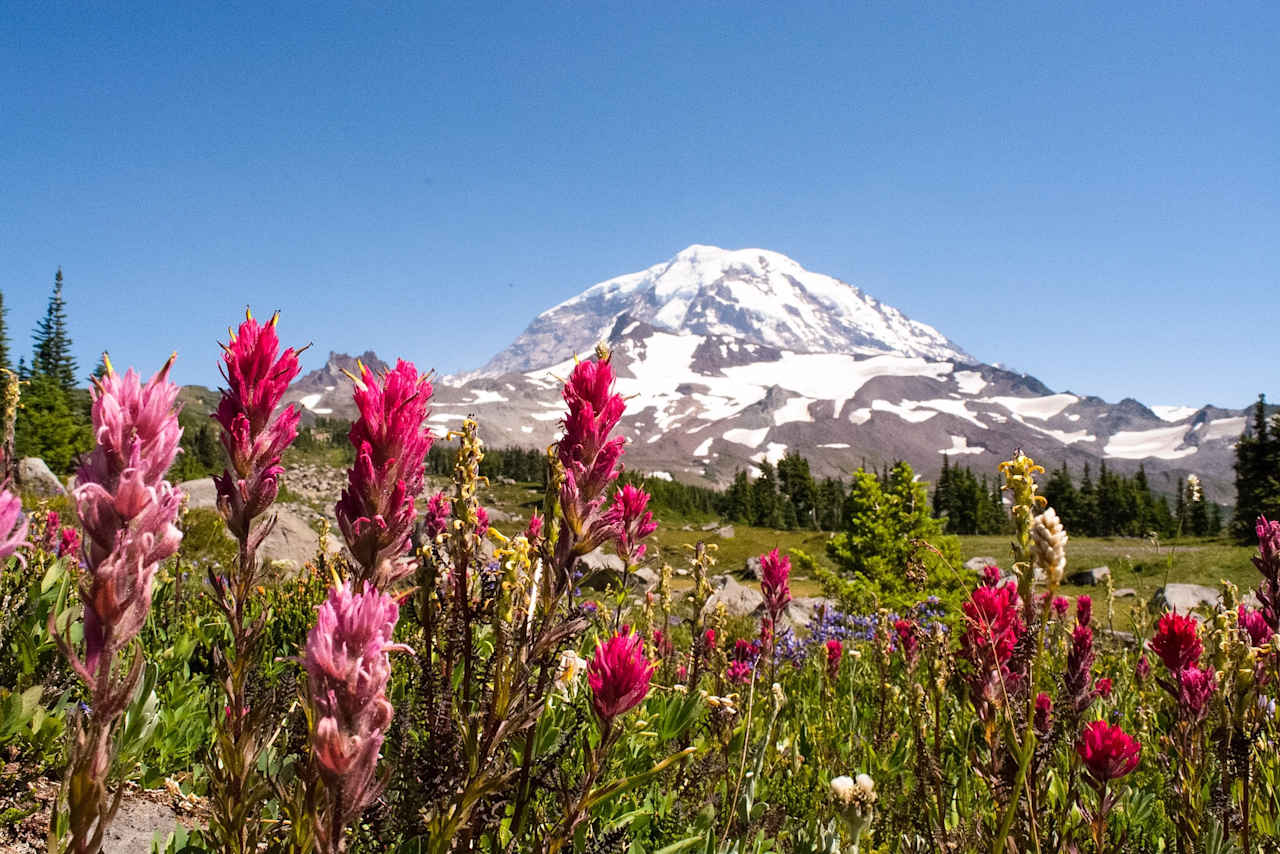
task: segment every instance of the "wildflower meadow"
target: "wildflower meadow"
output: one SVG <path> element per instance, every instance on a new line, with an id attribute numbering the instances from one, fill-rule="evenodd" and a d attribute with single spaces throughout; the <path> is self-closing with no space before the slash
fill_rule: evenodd
<path id="1" fill-rule="evenodd" d="M 621 478 L 628 440 L 616 430 L 626 407 L 606 347 L 577 362 L 563 382 L 562 437 L 546 451 L 546 493 L 528 519 L 506 527 L 481 504 L 484 424 L 468 418 L 444 436 L 428 430 L 432 379 L 405 360 L 380 373 L 363 366 L 348 378 L 359 417 L 348 428 L 353 460 L 310 564 L 284 573 L 262 558 L 302 413 L 280 401 L 300 370 L 297 350 L 283 346 L 278 314 L 263 322 L 248 315 L 221 345 L 223 391 L 213 412 L 226 467 L 213 478 L 221 534 L 207 531 L 169 475 L 182 435 L 170 360 L 150 378 L 106 364 L 92 391 L 93 450 L 81 459 L 70 501 L 60 508 L 0 491 L 0 755 L 5 763 L 3 825 L 38 829 L 50 852 L 103 852 L 123 804 L 154 790 L 185 806 L 187 819 L 154 835 L 154 852 L 490 852 L 677 854 L 932 852 L 1280 852 L 1280 520 L 1257 518 L 1254 589 L 1225 588 L 1214 612 L 1138 615 L 1130 633 L 1111 631 L 1111 595 L 1066 597 L 1059 589 L 1072 554 L 1070 534 L 1040 493 L 1041 466 L 1018 450 L 1001 467 L 1010 553 L 975 576 L 934 543 L 911 544 L 929 559 L 901 561 L 892 602 L 876 600 L 856 572 L 826 575 L 827 600 L 807 622 L 793 617 L 793 569 L 813 559 L 777 548 L 759 555 L 760 612 L 744 619 L 715 604 L 717 551 L 702 541 L 655 559 L 647 543 L 660 526 L 647 491 Z M 455 460 L 449 487 L 429 490 L 423 467 L 434 444 Z M 846 538 L 837 545 L 858 561 L 888 560 L 874 545 Z M 622 570 L 601 570 L 585 558 L 602 549 L 618 557 Z"/>

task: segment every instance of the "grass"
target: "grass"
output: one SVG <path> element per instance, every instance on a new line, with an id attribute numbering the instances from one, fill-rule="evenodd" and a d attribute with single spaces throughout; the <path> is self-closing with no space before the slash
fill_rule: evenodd
<path id="1" fill-rule="evenodd" d="M 1143 609 L 1157 590 L 1168 582 L 1190 582 L 1216 587 L 1224 580 L 1234 582 L 1243 593 L 1257 584 L 1257 574 L 1249 558 L 1255 550 L 1223 539 L 1185 538 L 1169 542 L 1120 537 L 1100 538 L 1073 537 L 1068 544 L 1068 574 L 1103 565 L 1111 568 L 1114 589 L 1132 588 L 1137 596 L 1115 600 L 1115 628 L 1130 629 L 1135 622 L 1132 606 Z M 721 537 L 716 529 L 702 530 L 708 519 L 659 513 L 659 528 L 649 540 L 653 563 L 667 562 L 677 569 L 687 565 L 688 546 L 700 540 L 717 546 L 717 571 L 741 572 L 748 558 L 778 548 L 784 552 L 800 549 L 829 567 L 825 546 L 830 533 L 804 530 L 788 531 L 733 524 L 733 537 Z M 483 491 L 482 500 L 524 520 L 542 503 L 541 491 L 531 484 L 495 485 Z M 1008 536 L 959 536 L 962 561 L 981 556 L 995 557 L 998 564 L 1007 568 L 1011 561 Z M 814 579 L 797 575 L 791 585 L 796 596 L 821 595 L 821 588 Z M 1106 588 L 1066 585 L 1060 589 L 1068 597 L 1088 593 L 1101 600 Z M 497 525 L 502 530 L 518 530 L 517 522 Z M 677 578 L 678 587 L 688 582 Z"/>

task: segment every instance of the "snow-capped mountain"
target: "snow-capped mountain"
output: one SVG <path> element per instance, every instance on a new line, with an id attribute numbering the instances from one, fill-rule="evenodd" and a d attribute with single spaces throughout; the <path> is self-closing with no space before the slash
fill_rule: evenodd
<path id="1" fill-rule="evenodd" d="M 516 341 L 480 373 L 437 381 L 430 421 L 439 435 L 475 414 L 490 445 L 545 446 L 556 439 L 564 407 L 559 391 L 577 353 L 585 355 L 602 339 L 611 347 L 620 392 L 629 399 L 621 430 L 629 439 L 628 466 L 684 480 L 727 482 L 737 470 L 797 450 L 809 458 L 818 474 L 845 474 L 861 465 L 904 459 L 931 478 L 944 457 L 991 474 L 1018 447 L 1049 466 L 1066 461 L 1075 470 L 1103 459 L 1120 471 L 1145 465 L 1155 487 L 1171 491 L 1178 477 L 1195 471 L 1213 500 L 1230 501 L 1233 445 L 1247 422 L 1243 410 L 1146 406 L 1130 398 L 1114 404 L 1068 392 L 1056 393 L 1032 377 L 975 362 L 944 336 L 830 277 L 809 273 L 785 256 L 758 250 L 726 251 L 696 245 L 650 270 L 601 283 L 538 317 Z M 355 360 L 332 354 L 326 367 L 299 380 L 287 396 L 316 414 L 353 418 L 349 382 L 339 370 Z M 361 358 L 377 367 L 377 357 L 368 352 Z"/>
<path id="2" fill-rule="evenodd" d="M 622 314 L 666 332 L 736 338 L 748 343 L 807 353 L 864 353 L 891 352 L 910 356 L 971 361 L 968 355 L 931 326 L 906 318 L 902 313 L 838 279 L 806 270 L 795 261 L 779 253 L 756 249 L 730 250 L 693 244 L 669 260 L 648 269 L 602 282 L 539 315 L 515 341 L 482 369 L 484 376 L 534 369 L 558 362 L 575 353 L 588 353 L 594 343 L 606 337 Z"/>

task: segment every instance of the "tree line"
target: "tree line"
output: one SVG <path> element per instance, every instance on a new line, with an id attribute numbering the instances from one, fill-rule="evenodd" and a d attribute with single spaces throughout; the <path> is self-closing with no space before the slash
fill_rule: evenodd
<path id="1" fill-rule="evenodd" d="M 1252 410 L 1252 422 L 1236 445 L 1235 474 L 1237 501 L 1231 524 L 1231 534 L 1243 543 L 1255 539 L 1255 524 L 1258 517 L 1264 515 L 1271 519 L 1280 518 L 1280 411 L 1268 419 L 1265 395 L 1260 395 Z"/>

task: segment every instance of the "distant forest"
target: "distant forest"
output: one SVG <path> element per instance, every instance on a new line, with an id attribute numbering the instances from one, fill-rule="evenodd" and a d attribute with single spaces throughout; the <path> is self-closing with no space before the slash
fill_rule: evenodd
<path id="1" fill-rule="evenodd" d="M 1229 520 L 1222 506 L 1206 500 L 1195 477 L 1180 481 L 1173 496 L 1153 492 L 1142 466 L 1132 475 L 1118 474 L 1102 463 L 1095 474 L 1087 464 L 1078 474 L 1061 465 L 1042 479 L 1042 492 L 1070 532 L 1088 536 L 1216 536 L 1228 525 L 1231 536 L 1247 542 L 1258 516 L 1280 517 L 1280 412 L 1269 416 L 1265 398 L 1259 395 L 1251 420 L 1236 447 L 1236 506 Z M 866 474 L 881 485 L 888 483 L 891 467 L 857 471 L 848 479 L 814 478 L 808 459 L 792 451 L 775 464 L 760 462 L 754 474 L 740 470 L 724 490 L 626 472 L 622 481 L 639 484 L 652 494 L 653 506 L 671 514 L 782 529 L 842 530 L 851 492 L 869 484 Z M 80 454 L 91 445 L 88 392 L 76 382 L 79 368 L 71 354 L 72 346 L 62 274 L 58 269 L 45 314 L 33 331 L 30 361 L 23 355 L 14 366 L 3 298 L 0 293 L 0 393 L 11 382 L 21 382 L 21 405 L 16 415 L 13 457 L 38 456 L 60 475 L 72 472 Z M 951 534 L 993 534 L 1005 532 L 1007 523 L 998 478 L 955 465 L 946 456 L 932 495 L 931 512 Z M 202 396 L 195 393 L 181 414 L 183 451 L 172 471 L 178 481 L 220 472 L 224 457 Z M 545 484 L 547 460 L 544 450 L 509 447 L 488 449 L 480 473 L 491 478 Z M 302 428 L 291 452 L 304 456 L 319 455 L 332 464 L 349 464 L 355 457 L 347 441 L 348 423 L 334 419 L 320 419 Z M 433 445 L 427 460 L 427 473 L 444 477 L 453 471 L 453 450 L 444 442 Z M 92 374 L 99 377 L 107 368 L 101 361 Z"/>

